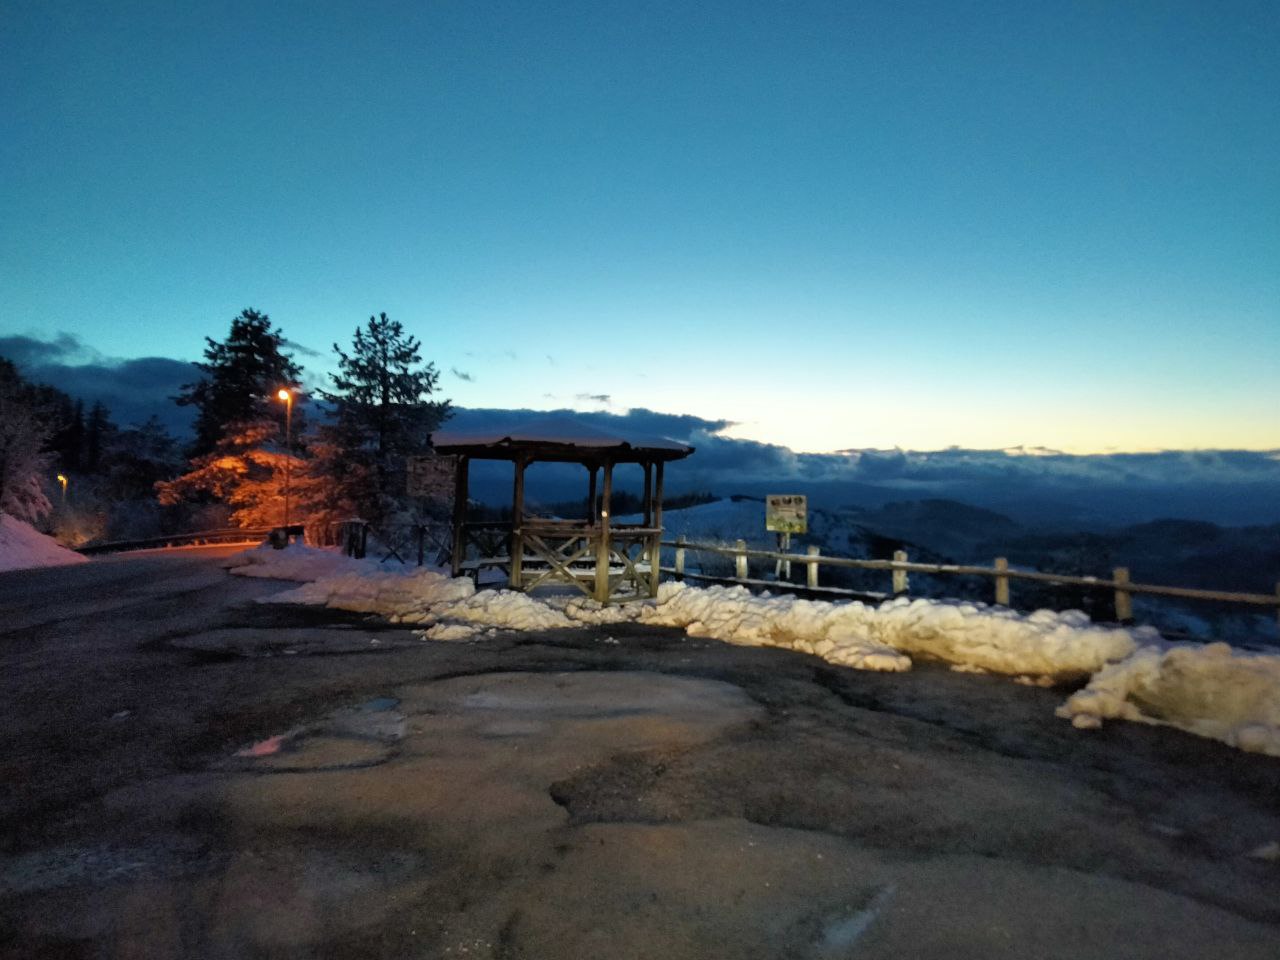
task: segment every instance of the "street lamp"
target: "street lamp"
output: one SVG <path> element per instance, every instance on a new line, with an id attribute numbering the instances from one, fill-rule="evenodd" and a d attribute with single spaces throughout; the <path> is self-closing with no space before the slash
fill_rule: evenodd
<path id="1" fill-rule="evenodd" d="M 286 542 L 287 542 L 290 513 L 291 448 L 291 430 L 292 394 L 289 389 L 282 388 L 278 392 L 277 397 L 286 404 L 286 452 L 285 475 L 284 508 L 284 522 Z"/>
<path id="2" fill-rule="evenodd" d="M 58 473 L 56 478 L 61 487 L 61 500 L 64 506 L 66 502 L 68 479 L 64 474 Z"/>

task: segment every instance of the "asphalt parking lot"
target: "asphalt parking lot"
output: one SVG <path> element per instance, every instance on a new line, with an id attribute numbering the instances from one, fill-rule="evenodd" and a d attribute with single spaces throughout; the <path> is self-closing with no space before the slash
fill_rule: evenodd
<path id="1" fill-rule="evenodd" d="M 862 674 L 788 651 L 732 646 L 643 626 L 496 636 L 473 643 L 434 643 L 362 616 L 252 602 L 289 585 L 227 576 L 214 549 L 111 558 L 76 567 L 0 575 L 0 655 L 2 659 L 0 957 L 699 957 L 1280 957 L 1280 863 L 1266 852 L 1280 837 L 1280 762 L 1171 731 L 1122 723 L 1085 733 L 1052 715 L 1065 694 L 923 665 L 907 674 Z"/>

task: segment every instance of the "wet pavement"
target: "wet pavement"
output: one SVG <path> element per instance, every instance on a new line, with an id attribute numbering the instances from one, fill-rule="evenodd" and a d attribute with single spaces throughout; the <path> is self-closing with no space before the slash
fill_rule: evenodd
<path id="1" fill-rule="evenodd" d="M 3 694 L 0 878 L 0 957 L 1276 957 L 1280 952 L 1280 862 L 1259 854 L 1280 839 L 1280 762 L 1169 730 L 1117 724 L 1085 734 L 1052 716 L 1064 694 L 928 666 L 894 676 L 854 673 L 790 651 L 736 648 L 636 625 L 537 635 L 506 633 L 474 643 L 434 643 L 361 616 L 252 603 L 289 585 L 227 576 L 212 551 L 105 560 L 73 568 L 0 576 L 0 648 Z"/>

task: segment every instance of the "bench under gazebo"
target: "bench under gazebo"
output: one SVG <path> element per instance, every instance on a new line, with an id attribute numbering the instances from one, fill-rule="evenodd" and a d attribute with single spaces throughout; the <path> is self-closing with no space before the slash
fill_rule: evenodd
<path id="1" fill-rule="evenodd" d="M 689 456 L 694 448 L 671 440 L 623 436 L 601 431 L 570 418 L 549 418 L 506 431 L 438 431 L 432 438 L 436 454 L 456 456 L 451 562 L 453 576 L 478 575 L 486 567 L 506 570 L 509 588 L 526 591 L 549 585 L 571 586 L 602 603 L 656 596 L 659 579 L 664 464 Z M 587 471 L 587 517 L 578 520 L 525 515 L 525 471 L 534 463 L 579 464 Z M 514 467 L 511 522 L 471 522 L 468 517 L 469 465 L 472 460 L 510 461 Z M 641 523 L 618 524 L 611 515 L 614 467 L 620 464 L 637 464 L 644 470 Z"/>

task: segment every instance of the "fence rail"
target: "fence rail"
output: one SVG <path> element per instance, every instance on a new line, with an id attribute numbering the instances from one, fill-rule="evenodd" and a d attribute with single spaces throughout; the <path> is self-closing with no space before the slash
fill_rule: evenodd
<path id="1" fill-rule="evenodd" d="M 88 555 L 182 546 L 256 542 L 265 539 L 272 528 L 224 528 L 224 529 L 166 535 L 157 537 L 99 543 L 78 548 L 78 552 Z"/>
<path id="2" fill-rule="evenodd" d="M 663 540 L 661 546 L 675 550 L 675 564 L 669 571 L 678 576 L 686 575 L 686 551 L 730 557 L 735 561 L 735 580 L 750 583 L 765 582 L 774 587 L 785 587 L 788 581 L 751 581 L 748 577 L 748 560 L 773 561 L 789 571 L 791 563 L 806 567 L 806 589 L 845 593 L 851 596 L 866 595 L 864 591 L 819 586 L 818 574 L 820 566 L 885 571 L 891 573 L 892 595 L 907 593 L 908 574 L 963 575 L 986 577 L 994 581 L 995 603 L 1010 606 L 1010 581 L 1015 580 L 1074 586 L 1114 593 L 1117 621 L 1132 621 L 1132 595 L 1139 594 L 1275 608 L 1280 624 L 1280 581 L 1273 595 L 1147 584 L 1131 581 L 1128 568 L 1115 567 L 1111 579 L 1010 569 L 1007 558 L 996 557 L 992 567 L 962 564 L 939 564 L 910 562 L 905 551 L 896 551 L 892 560 L 870 560 L 821 555 L 817 546 L 810 546 L 804 554 L 748 548 L 744 540 L 739 540 L 731 547 L 690 542 L 683 536 L 674 541 Z"/>

